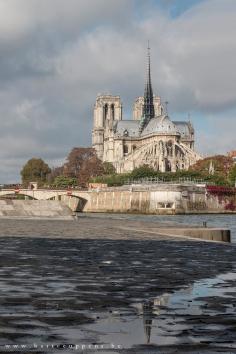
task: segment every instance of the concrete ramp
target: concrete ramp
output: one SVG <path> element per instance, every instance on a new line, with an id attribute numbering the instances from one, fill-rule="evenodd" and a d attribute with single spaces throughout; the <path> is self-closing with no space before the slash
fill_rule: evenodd
<path id="1" fill-rule="evenodd" d="M 73 219 L 72 213 L 71 209 L 60 201 L 48 200 L 0 200 L 0 217 L 11 218 L 41 218 L 64 219 Z"/>

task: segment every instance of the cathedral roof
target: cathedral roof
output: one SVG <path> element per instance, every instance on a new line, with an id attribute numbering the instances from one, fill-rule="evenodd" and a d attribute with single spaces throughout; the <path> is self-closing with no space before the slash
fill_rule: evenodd
<path id="1" fill-rule="evenodd" d="M 139 135 L 139 121 L 135 120 L 121 120 L 119 121 L 118 121 L 115 127 L 115 136 L 118 137 L 127 136 L 134 137 L 138 137 Z"/>
<path id="2" fill-rule="evenodd" d="M 169 117 L 166 115 L 164 116 L 159 116 L 151 119 L 143 130 L 140 136 L 143 136 L 155 133 L 160 134 L 173 134 L 175 135 L 180 134 L 182 138 L 186 138 L 190 137 L 193 130 L 191 123 L 186 121 L 171 121 Z M 140 120 L 122 120 L 115 122 L 114 128 L 114 132 L 116 137 L 139 137 L 140 135 L 139 128 L 140 124 Z"/>
<path id="3" fill-rule="evenodd" d="M 165 116 L 159 116 L 152 119 L 149 122 L 142 132 L 142 136 L 151 134 L 155 133 L 164 134 L 162 133 L 169 134 L 179 134 L 175 125 L 170 119 L 167 115 Z"/>
<path id="4" fill-rule="evenodd" d="M 190 122 L 184 121 L 175 121 L 172 123 L 174 123 L 177 129 L 177 130 L 180 134 L 182 138 L 185 138 L 190 137 L 190 136 L 193 132 L 193 128 Z"/>

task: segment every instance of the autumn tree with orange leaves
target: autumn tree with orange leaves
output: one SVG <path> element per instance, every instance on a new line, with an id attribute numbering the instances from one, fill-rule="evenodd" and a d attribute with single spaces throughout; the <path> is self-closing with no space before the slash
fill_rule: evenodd
<path id="1" fill-rule="evenodd" d="M 78 185 L 85 187 L 90 179 L 97 176 L 105 174 L 105 166 L 101 160 L 97 158 L 96 151 L 92 148 L 76 147 L 71 150 L 68 156 L 66 162 L 63 167 L 63 175 L 67 177 L 76 178 L 78 179 Z"/>

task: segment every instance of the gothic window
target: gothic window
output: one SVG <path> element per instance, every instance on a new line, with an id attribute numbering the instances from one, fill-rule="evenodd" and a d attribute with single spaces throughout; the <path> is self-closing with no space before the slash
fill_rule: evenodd
<path id="1" fill-rule="evenodd" d="M 159 141 L 159 147 L 161 155 L 163 152 L 164 154 L 164 145 L 162 140 Z"/>
<path id="2" fill-rule="evenodd" d="M 133 151 L 137 150 L 136 149 L 136 145 L 133 146 Z"/>
<path id="3" fill-rule="evenodd" d="M 114 104 L 111 104 L 111 117 L 113 121 L 115 118 L 115 111 Z"/>
<path id="4" fill-rule="evenodd" d="M 180 152 L 178 146 L 175 145 L 175 156 L 178 157 L 180 156 Z"/>
<path id="5" fill-rule="evenodd" d="M 123 135 L 125 136 L 129 136 L 129 133 L 127 129 L 125 129 Z"/>
<path id="6" fill-rule="evenodd" d="M 104 123 L 107 119 L 108 111 L 108 104 L 105 104 L 103 110 L 104 108 Z"/>
<path id="7" fill-rule="evenodd" d="M 124 154 L 128 154 L 128 147 L 129 146 L 125 145 L 124 144 L 123 149 Z"/>
<path id="8" fill-rule="evenodd" d="M 169 160 L 167 159 L 165 159 L 165 172 L 171 172 L 171 164 Z"/>
<path id="9" fill-rule="evenodd" d="M 167 147 L 168 153 L 171 157 L 173 151 L 173 147 L 172 142 L 170 139 L 167 143 Z"/>

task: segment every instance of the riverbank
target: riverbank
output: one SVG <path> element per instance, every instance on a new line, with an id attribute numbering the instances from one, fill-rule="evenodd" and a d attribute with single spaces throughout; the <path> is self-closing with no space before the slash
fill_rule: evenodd
<path id="1" fill-rule="evenodd" d="M 0 236 L 19 236 L 57 238 L 66 238 L 111 239 L 115 240 L 124 239 L 130 240 L 143 239 L 167 239 L 171 238 L 176 239 L 201 239 L 207 241 L 226 242 L 230 242 L 230 231 L 218 228 L 203 228 L 198 226 L 194 227 L 187 225 L 180 226 L 173 222 L 168 223 L 160 222 L 158 223 L 135 220 L 128 220 L 122 221 L 118 218 L 108 218 L 105 216 L 87 216 L 83 215 L 74 220 L 46 219 L 16 219 L 18 218 L 1 219 L 1 223 Z"/>
<path id="2" fill-rule="evenodd" d="M 75 344 L 91 343 L 105 344 L 107 349 L 111 343 L 117 344 L 114 350 L 100 350 L 99 353 L 176 353 L 214 353 L 220 350 L 233 352 L 232 343 L 236 342 L 235 326 L 236 322 L 234 306 L 236 306 L 235 245 L 229 244 L 209 243 L 165 236 L 151 233 L 152 228 L 165 224 L 132 220 L 107 219 L 103 216 L 95 217 L 83 216 L 76 221 L 35 220 L 1 220 L 0 236 L 0 286 L 2 290 L 0 298 L 0 321 L 1 325 L 0 348 L 4 352 L 4 344 L 25 344 L 29 346 L 28 352 L 34 352 L 30 345 L 37 343 L 46 345 L 70 343 Z M 213 278 L 222 273 L 231 275 L 230 279 L 224 282 L 226 295 L 222 292 L 223 286 L 216 281 L 206 280 L 206 284 L 213 292 L 212 296 L 205 290 L 194 291 L 195 283 L 205 278 Z M 53 352 L 45 349 L 41 353 L 48 354 Z M 62 353 L 72 353 L 71 348 Z M 124 349 L 119 350 L 118 344 Z"/>
<path id="3" fill-rule="evenodd" d="M 17 190 L 17 197 L 26 198 L 34 198 L 31 202 L 40 205 L 41 202 L 50 200 L 52 203 L 49 209 L 50 215 L 53 207 L 53 201 L 60 201 L 64 206 L 66 205 L 74 212 L 97 213 L 121 213 L 155 215 L 166 215 L 217 214 L 230 214 L 232 215 L 236 213 L 236 191 L 234 188 L 211 186 L 207 186 L 202 184 L 182 183 L 161 183 L 145 184 L 124 185 L 119 187 L 112 187 L 83 190 L 75 189 L 69 190 L 37 189 L 33 190 L 27 189 L 21 189 Z M 2 189 L 0 192 L 0 197 L 3 198 L 0 207 L 0 215 L 2 210 L 3 214 L 11 216 L 7 203 L 11 203 L 7 197 L 15 197 L 16 191 L 11 189 Z M 21 216 L 21 210 L 14 210 L 15 207 L 13 202 L 12 209 L 13 214 Z M 33 204 L 29 214 L 27 209 L 26 213 L 30 217 L 34 211 L 34 206 Z M 26 208 L 28 201 L 21 200 L 23 210 L 25 201 Z M 47 208 L 43 208 L 43 214 L 47 212 Z"/>
<path id="4" fill-rule="evenodd" d="M 63 203 L 59 201 L 51 200 L 15 200 L 7 199 L 9 200 L 0 199 L 0 220 L 3 218 L 20 218 L 24 219 L 29 218 L 41 218 L 69 220 L 73 219 L 71 210 L 68 206 Z"/>
<path id="5" fill-rule="evenodd" d="M 231 242 L 236 243 L 236 219 L 235 215 L 224 215 L 220 214 L 216 215 L 211 214 L 173 215 L 155 215 L 133 214 L 125 214 L 92 213 L 78 213 L 79 218 L 101 218 L 107 220 L 104 222 L 108 222 L 107 219 L 114 219 L 119 220 L 121 224 L 125 223 L 127 220 L 134 221 L 143 221 L 148 224 L 153 223 L 154 225 L 161 224 L 167 226 L 173 225 L 177 228 L 187 226 L 200 228 L 204 224 L 211 228 L 228 229 L 231 231 Z"/>

